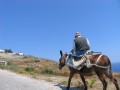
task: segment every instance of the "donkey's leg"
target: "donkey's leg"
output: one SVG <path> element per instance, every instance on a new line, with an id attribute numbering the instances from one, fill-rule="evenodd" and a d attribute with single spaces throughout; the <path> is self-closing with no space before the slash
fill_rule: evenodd
<path id="1" fill-rule="evenodd" d="M 114 78 L 112 78 L 112 82 L 115 84 L 116 88 L 116 90 L 120 90 L 117 80 Z"/>
<path id="2" fill-rule="evenodd" d="M 83 90 L 87 90 L 87 87 L 84 76 L 82 75 L 84 74 L 79 74 L 82 80 L 82 81 L 84 84 L 85 89 Z"/>
<path id="3" fill-rule="evenodd" d="M 103 90 L 106 90 L 107 88 L 107 83 L 104 77 L 103 78 L 103 74 L 99 72 L 96 72 L 97 75 L 101 81 L 103 85 Z"/>
<path id="4" fill-rule="evenodd" d="M 71 81 L 72 78 L 75 73 L 71 71 L 70 70 L 69 80 L 68 78 L 68 83 L 67 90 L 69 90 Z"/>
<path id="5" fill-rule="evenodd" d="M 105 72 L 104 74 L 115 84 L 117 90 L 120 90 L 119 87 L 117 80 L 114 78 L 113 78 L 111 69 L 108 68 Z"/>

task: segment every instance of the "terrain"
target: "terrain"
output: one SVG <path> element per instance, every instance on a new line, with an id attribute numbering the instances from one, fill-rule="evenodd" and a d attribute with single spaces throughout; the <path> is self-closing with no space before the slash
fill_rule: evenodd
<path id="1" fill-rule="evenodd" d="M 56 85 L 49 82 L 47 82 L 43 80 L 36 80 L 29 77 L 28 77 L 21 75 L 16 74 L 5 70 L 0 70 L 0 90 L 60 90 L 62 89 L 57 86 L 54 86 Z"/>
<path id="2" fill-rule="evenodd" d="M 0 67 L 2 70 L 6 70 L 17 73 L 17 74 L 21 74 L 29 77 L 32 78 L 39 80 L 39 81 L 42 80 L 52 83 L 59 86 L 59 88 L 63 88 L 60 90 L 64 90 L 66 87 L 68 79 L 69 74 L 69 70 L 68 70 L 67 66 L 65 67 L 61 70 L 58 69 L 58 62 L 51 60 L 43 58 L 40 58 L 28 55 L 16 55 L 12 53 L 0 53 L 0 61 L 4 61 L 8 64 L 4 65 L 4 63 L 2 63 L 1 62 Z M 89 90 L 102 90 L 102 84 L 96 75 L 92 75 L 94 76 L 88 76 L 84 78 L 86 78 L 86 82 L 88 86 Z M 78 88 L 81 88 L 81 90 L 84 88 L 81 79 L 80 79 L 78 74 L 76 74 L 73 78 L 71 84 L 71 90 L 78 90 Z M 106 79 L 108 83 L 108 90 L 116 90 L 115 87 L 111 81 L 107 78 Z M 114 72 L 113 74 L 116 79 L 117 79 L 119 83 L 120 81 L 120 73 L 116 73 Z M 120 83 L 119 84 L 120 86 Z"/>

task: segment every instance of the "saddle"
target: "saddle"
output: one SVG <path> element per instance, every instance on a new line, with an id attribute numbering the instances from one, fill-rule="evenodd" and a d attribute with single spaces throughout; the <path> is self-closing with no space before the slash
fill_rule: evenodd
<path id="1" fill-rule="evenodd" d="M 71 54 L 69 54 L 67 59 L 66 62 L 67 65 L 75 69 L 80 70 L 83 66 L 87 66 L 88 68 L 92 67 L 90 66 L 90 62 L 89 58 L 93 55 L 93 51 L 87 51 L 84 55 L 76 56 L 75 56 Z"/>

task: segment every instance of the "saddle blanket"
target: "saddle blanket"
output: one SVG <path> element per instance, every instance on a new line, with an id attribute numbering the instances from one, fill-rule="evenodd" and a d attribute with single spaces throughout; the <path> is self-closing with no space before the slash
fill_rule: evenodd
<path id="1" fill-rule="evenodd" d="M 84 58 L 80 59 L 82 60 L 76 61 L 75 62 L 74 57 L 71 57 L 70 59 L 69 57 L 66 63 L 66 65 L 67 65 L 75 69 L 76 69 L 80 70 L 85 62 L 87 60 Z"/>

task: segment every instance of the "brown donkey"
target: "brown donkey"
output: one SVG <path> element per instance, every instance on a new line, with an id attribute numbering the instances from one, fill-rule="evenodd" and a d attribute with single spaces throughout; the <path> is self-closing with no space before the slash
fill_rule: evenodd
<path id="1" fill-rule="evenodd" d="M 84 67 L 80 70 L 77 70 L 73 68 L 69 67 L 70 73 L 68 83 L 67 89 L 69 90 L 70 86 L 71 80 L 74 74 L 77 73 L 79 74 L 82 80 L 82 81 L 84 84 L 85 89 L 83 90 L 87 90 L 87 85 L 86 85 L 84 76 L 93 72 L 94 71 L 97 75 L 101 81 L 103 85 L 103 90 L 106 90 L 107 88 L 107 83 L 104 77 L 102 76 L 105 75 L 115 84 L 116 88 L 116 90 L 120 90 L 119 87 L 117 80 L 114 78 L 113 79 L 111 67 L 111 63 L 108 57 L 104 55 L 98 54 L 94 54 L 96 55 L 92 55 L 90 59 L 90 61 L 92 64 L 93 65 L 89 68 L 85 67 L 87 66 L 82 66 Z M 62 51 L 60 51 L 61 57 L 59 60 L 59 69 L 63 69 L 61 68 L 64 67 L 66 63 L 67 54 L 65 54 L 63 55 Z M 99 57 L 99 61 L 98 59 Z"/>

